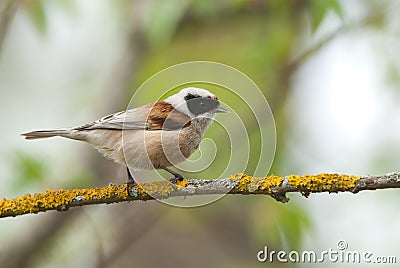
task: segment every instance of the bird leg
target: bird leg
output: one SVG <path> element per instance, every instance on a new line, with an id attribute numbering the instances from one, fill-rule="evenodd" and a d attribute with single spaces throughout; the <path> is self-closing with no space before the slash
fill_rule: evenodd
<path id="1" fill-rule="evenodd" d="M 180 174 L 166 167 L 162 167 L 162 169 L 168 172 L 174 176 L 174 178 L 169 180 L 173 184 L 177 183 L 176 182 L 184 180 L 184 177 Z"/>
<path id="2" fill-rule="evenodd" d="M 126 183 L 126 187 L 128 195 L 129 197 L 130 195 L 130 190 L 129 192 L 130 186 L 135 184 L 135 182 L 132 176 L 128 167 L 127 166 L 128 181 Z"/>

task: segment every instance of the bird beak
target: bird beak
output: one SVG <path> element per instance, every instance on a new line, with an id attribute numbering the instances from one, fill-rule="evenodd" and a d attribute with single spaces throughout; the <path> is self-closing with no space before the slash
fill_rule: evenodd
<path id="1" fill-rule="evenodd" d="M 231 111 L 227 109 L 220 106 L 216 108 L 215 112 L 218 113 L 228 113 Z"/>

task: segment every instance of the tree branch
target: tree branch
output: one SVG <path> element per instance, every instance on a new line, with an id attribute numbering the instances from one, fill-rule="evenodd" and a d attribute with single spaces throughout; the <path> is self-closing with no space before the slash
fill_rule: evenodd
<path id="1" fill-rule="evenodd" d="M 8 200 L 4 198 L 0 201 L 0 218 L 47 211 L 52 210 L 65 211 L 72 207 L 97 204 L 105 204 L 141 200 L 145 201 L 157 198 L 165 199 L 169 197 L 220 194 L 247 194 L 268 195 L 281 202 L 287 202 L 286 192 L 299 192 L 306 197 L 311 193 L 330 192 L 328 193 L 347 192 L 357 193 L 363 190 L 372 190 L 388 188 L 400 188 L 400 171 L 379 176 L 370 176 L 362 177 L 350 175 L 329 174 L 325 173 L 317 175 L 292 175 L 281 177 L 273 175 L 261 178 L 254 177 L 243 174 L 239 174 L 222 179 L 212 180 L 203 180 L 191 179 L 176 183 L 174 187 L 167 181 L 145 183 L 131 186 L 129 197 L 125 185 L 111 185 L 100 188 L 96 188 L 65 190 L 48 190 L 44 193 L 30 194 Z"/>

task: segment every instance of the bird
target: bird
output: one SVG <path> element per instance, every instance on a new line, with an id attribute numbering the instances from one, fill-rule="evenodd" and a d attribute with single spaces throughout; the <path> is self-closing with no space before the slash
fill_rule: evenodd
<path id="1" fill-rule="evenodd" d="M 58 136 L 88 143 L 98 150 L 103 156 L 121 165 L 126 166 L 128 176 L 127 187 L 129 193 L 129 184 L 135 184 L 130 168 L 141 170 L 162 169 L 175 176 L 170 182 L 185 179 L 182 175 L 169 168 L 186 160 L 199 146 L 207 129 L 215 118 L 217 113 L 230 112 L 221 106 L 217 97 L 206 89 L 195 87 L 187 87 L 163 100 L 158 101 L 135 108 L 105 116 L 93 122 L 77 127 L 34 131 L 21 134 L 28 140 L 33 140 Z"/>

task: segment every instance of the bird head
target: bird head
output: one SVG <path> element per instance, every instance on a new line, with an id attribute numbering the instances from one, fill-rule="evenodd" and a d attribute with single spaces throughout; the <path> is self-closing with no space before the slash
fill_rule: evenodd
<path id="1" fill-rule="evenodd" d="M 183 89 L 177 93 L 167 98 L 165 101 L 171 104 L 174 108 L 183 113 L 189 116 L 191 119 L 196 118 L 206 118 L 213 119 L 216 113 L 228 112 L 228 110 L 220 106 L 220 103 L 215 95 L 205 89 L 193 87 L 189 87 Z"/>

